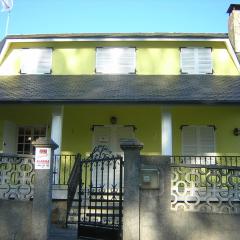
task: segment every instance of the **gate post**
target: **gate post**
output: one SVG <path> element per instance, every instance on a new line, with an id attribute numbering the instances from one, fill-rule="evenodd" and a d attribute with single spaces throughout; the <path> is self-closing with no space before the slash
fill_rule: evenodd
<path id="1" fill-rule="evenodd" d="M 140 198 L 139 182 L 140 176 L 140 152 L 144 145 L 135 140 L 126 140 L 121 142 L 120 147 L 124 152 L 124 190 L 123 213 L 123 240 L 140 240 L 140 220 L 139 222 L 140 216 L 139 210 Z"/>
<path id="2" fill-rule="evenodd" d="M 51 201 L 52 203 L 52 170 L 54 149 L 55 149 L 59 146 L 54 142 L 46 138 L 39 138 L 32 144 L 36 147 L 35 158 L 35 176 L 34 191 L 34 195 L 32 213 L 32 240 L 44 240 L 48 239 L 50 227 Z"/>

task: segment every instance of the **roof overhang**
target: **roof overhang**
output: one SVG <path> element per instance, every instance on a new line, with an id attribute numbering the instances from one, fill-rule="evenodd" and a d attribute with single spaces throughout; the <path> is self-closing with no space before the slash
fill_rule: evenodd
<path id="1" fill-rule="evenodd" d="M 65 75 L 16 75 L 14 76 L 0 76 L 0 103 L 76 103 L 80 104 L 93 103 L 109 103 L 156 104 L 197 104 L 212 105 L 235 104 L 240 105 L 240 76 L 193 75 Z"/>

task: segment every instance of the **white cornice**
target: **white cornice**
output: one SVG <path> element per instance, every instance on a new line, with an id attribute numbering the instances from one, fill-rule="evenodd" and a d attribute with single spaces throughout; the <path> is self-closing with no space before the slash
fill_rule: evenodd
<path id="1" fill-rule="evenodd" d="M 165 37 L 167 38 L 157 37 L 113 37 L 86 37 L 82 37 L 80 38 L 34 38 L 22 39 L 14 38 L 6 39 L 6 41 L 8 41 L 12 43 L 18 43 L 45 42 L 94 42 L 99 42 L 120 41 L 125 41 L 123 42 L 130 41 L 219 41 L 223 41 L 228 38 L 205 38 L 203 37 L 199 38 L 185 37 L 178 38 L 180 37 L 175 38 L 171 37 L 172 38 Z"/>

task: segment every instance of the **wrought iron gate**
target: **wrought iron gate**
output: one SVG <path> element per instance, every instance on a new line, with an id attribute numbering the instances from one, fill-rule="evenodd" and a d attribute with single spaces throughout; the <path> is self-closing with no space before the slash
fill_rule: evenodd
<path id="1" fill-rule="evenodd" d="M 78 223 L 78 237 L 86 237 L 100 239 L 118 240 L 121 239 L 122 231 L 122 213 L 123 191 L 123 158 L 120 156 L 115 156 L 104 146 L 98 146 L 93 151 L 89 158 L 81 161 L 80 166 L 79 191 L 79 200 Z"/>

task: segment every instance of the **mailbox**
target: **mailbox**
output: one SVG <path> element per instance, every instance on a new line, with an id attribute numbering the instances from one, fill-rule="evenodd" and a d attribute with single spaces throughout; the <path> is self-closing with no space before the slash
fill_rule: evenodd
<path id="1" fill-rule="evenodd" d="M 141 170 L 140 178 L 140 185 L 141 189 L 159 189 L 160 185 L 159 180 L 159 171 L 158 169 L 151 166 L 143 166 Z"/>

